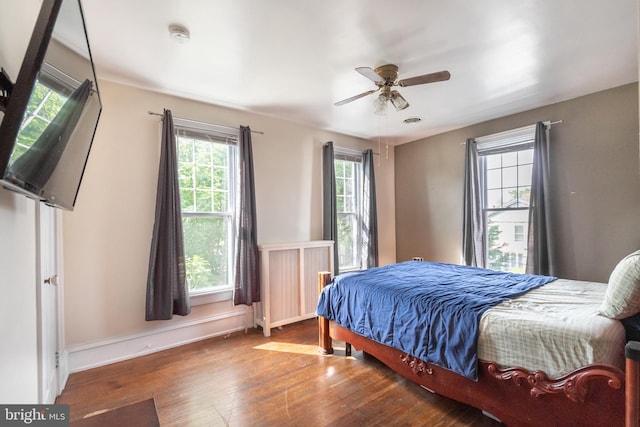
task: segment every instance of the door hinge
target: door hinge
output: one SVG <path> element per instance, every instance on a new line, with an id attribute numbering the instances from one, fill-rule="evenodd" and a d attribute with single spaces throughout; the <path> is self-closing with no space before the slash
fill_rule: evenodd
<path id="1" fill-rule="evenodd" d="M 59 368 L 59 352 L 56 351 L 55 354 L 55 368 Z"/>

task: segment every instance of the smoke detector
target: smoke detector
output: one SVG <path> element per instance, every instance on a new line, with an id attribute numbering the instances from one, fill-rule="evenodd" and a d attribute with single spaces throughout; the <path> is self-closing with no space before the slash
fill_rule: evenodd
<path id="1" fill-rule="evenodd" d="M 170 37 L 174 40 L 179 43 L 187 43 L 190 39 L 190 35 L 189 31 L 186 27 L 179 25 L 169 25 L 169 31 Z"/>

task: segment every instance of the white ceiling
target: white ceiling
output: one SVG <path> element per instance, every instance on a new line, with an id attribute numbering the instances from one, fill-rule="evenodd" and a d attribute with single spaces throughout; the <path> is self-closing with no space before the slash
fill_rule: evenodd
<path id="1" fill-rule="evenodd" d="M 298 122 L 333 131 L 375 140 L 381 135 L 390 144 L 403 143 L 491 119 L 637 81 L 637 0 L 451 0 L 445 1 L 427 0 L 271 0 L 82 0 L 98 78 Z M 337 108 L 333 102 L 376 88 L 372 82 L 353 70 L 360 66 L 376 67 L 389 62 L 400 66 L 400 79 L 443 70 L 452 73 L 449 81 L 396 89 L 410 102 L 410 107 L 398 113 L 392 107 L 386 117 L 373 115 L 374 94 Z M 179 45 L 169 37 L 169 24 L 183 24 L 191 32 L 191 42 Z M 423 118 L 419 124 L 404 125 L 403 120 L 415 116 Z"/>

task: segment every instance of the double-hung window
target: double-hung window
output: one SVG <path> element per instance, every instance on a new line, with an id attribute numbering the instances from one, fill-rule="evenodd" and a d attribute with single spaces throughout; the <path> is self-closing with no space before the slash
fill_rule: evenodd
<path id="1" fill-rule="evenodd" d="M 362 156 L 335 151 L 334 160 L 336 187 L 336 203 L 338 234 L 338 255 L 340 272 L 363 269 L 362 259 L 363 255 L 363 243 L 362 230 L 363 218 L 362 195 L 363 186 L 362 169 Z"/>
<path id="2" fill-rule="evenodd" d="M 81 84 L 45 62 L 34 86 L 20 130 L 17 142 L 11 157 L 10 163 L 23 154 L 31 147 L 46 128 L 56 116 L 74 90 Z"/>
<path id="3" fill-rule="evenodd" d="M 235 189 L 237 141 L 238 135 L 217 130 L 215 126 L 200 125 L 194 126 L 193 122 L 174 118 L 177 137 L 179 178 L 185 251 L 186 271 L 190 295 L 194 295 L 222 291 L 232 290 L 235 231 Z"/>
<path id="4" fill-rule="evenodd" d="M 533 142 L 535 134 L 535 127 L 528 127 L 476 139 L 480 166 L 480 178 L 484 202 L 483 211 L 486 228 L 486 253 L 487 267 L 492 269 L 523 273 L 526 266 L 528 223 L 533 157 Z"/>

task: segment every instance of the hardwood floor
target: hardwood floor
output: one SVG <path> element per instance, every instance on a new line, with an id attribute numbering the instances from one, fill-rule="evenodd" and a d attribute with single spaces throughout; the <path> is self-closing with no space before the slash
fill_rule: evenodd
<path id="1" fill-rule="evenodd" d="M 317 352 L 317 321 L 310 320 L 273 330 L 271 338 L 265 338 L 260 328 L 211 339 L 71 375 L 65 390 L 55 403 L 70 404 L 70 416 L 72 421 L 101 410 L 110 409 L 154 397 L 161 426 L 352 426 L 356 425 L 403 426 L 495 426 L 500 424 L 482 415 L 479 410 L 431 393 L 397 375 L 373 358 L 355 350 L 352 357 L 344 357 L 344 348 L 336 342 L 336 355 L 324 356 Z"/>

